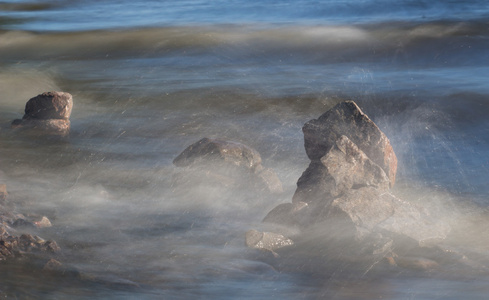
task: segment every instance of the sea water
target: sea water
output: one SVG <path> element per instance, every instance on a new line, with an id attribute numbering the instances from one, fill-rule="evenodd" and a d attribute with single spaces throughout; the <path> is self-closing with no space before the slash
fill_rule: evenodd
<path id="1" fill-rule="evenodd" d="M 461 233 L 460 244 L 486 254 L 488 249 L 486 209 L 489 205 L 489 118 L 489 6 L 486 1 L 271 1 L 219 1 L 35 0 L 29 1 L 0 1 L 0 183 L 5 183 L 20 212 L 44 214 L 50 218 L 54 226 L 36 233 L 44 238 L 56 240 L 63 250 L 61 260 L 89 278 L 78 282 L 53 282 L 14 267 L 5 267 L 0 278 L 0 291 L 12 297 L 32 299 L 196 299 L 265 299 L 275 297 L 290 299 L 486 299 L 489 279 L 486 275 L 421 273 L 357 277 L 368 270 L 353 270 L 350 276 L 294 270 L 283 273 L 251 255 L 244 245 L 244 232 L 259 225 L 265 214 L 279 203 L 291 201 L 296 182 L 309 163 L 303 147 L 302 125 L 344 99 L 354 99 L 388 136 L 399 160 L 396 193 L 409 200 L 430 204 Z M 201 187 L 198 193 L 175 192 L 172 185 L 173 159 L 186 147 L 204 137 L 232 139 L 259 150 L 265 166 L 274 169 L 284 185 L 284 194 L 263 199 Z M 51 89 L 72 93 L 74 101 L 69 141 L 60 142 L 40 137 L 19 135 L 10 129 L 11 120 L 22 117 L 26 100 Z M 312 248 L 310 259 L 318 259 Z"/>

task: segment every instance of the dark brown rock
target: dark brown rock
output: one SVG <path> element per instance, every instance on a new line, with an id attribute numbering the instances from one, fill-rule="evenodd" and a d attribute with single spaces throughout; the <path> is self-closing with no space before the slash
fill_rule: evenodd
<path id="1" fill-rule="evenodd" d="M 362 150 L 370 159 L 381 167 L 389 178 L 391 187 L 394 185 L 397 168 L 397 159 L 389 140 L 377 126 L 373 121 L 372 122 L 352 100 L 340 103 L 316 119 L 311 120 L 303 126 L 304 139 L 306 152 L 309 158 L 313 161 L 319 160 L 334 146 L 336 142 L 342 135 L 346 136 Z"/>
<path id="2" fill-rule="evenodd" d="M 2 233 L 0 241 L 0 261 L 24 256 L 28 254 L 38 253 L 44 253 L 46 254 L 58 252 L 60 249 L 56 242 L 49 240 L 47 241 L 37 236 L 34 236 L 30 234 L 23 234 L 20 236 L 11 235 L 3 228 Z"/>
<path id="3" fill-rule="evenodd" d="M 37 133 L 46 134 L 64 137 L 68 135 L 70 130 L 70 123 L 69 119 L 73 106 L 72 94 L 63 92 L 47 92 L 30 99 L 26 104 L 25 113 L 22 119 L 17 119 L 12 122 L 11 128 L 26 129 L 37 134 Z"/>
<path id="4" fill-rule="evenodd" d="M 23 119 L 42 119 L 40 120 L 57 119 L 68 120 L 71 114 L 72 109 L 73 105 L 72 95 L 64 92 L 53 91 L 51 92 L 46 92 L 32 98 L 26 103 L 25 112 Z"/>
<path id="5" fill-rule="evenodd" d="M 18 239 L 18 243 L 19 249 L 25 252 L 58 252 L 60 249 L 56 242 L 50 240 L 46 241 L 38 236 L 34 236 L 30 234 L 22 234 Z"/>

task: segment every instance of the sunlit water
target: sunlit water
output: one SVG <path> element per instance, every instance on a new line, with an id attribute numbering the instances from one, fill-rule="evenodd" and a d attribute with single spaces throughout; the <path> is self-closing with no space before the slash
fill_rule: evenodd
<path id="1" fill-rule="evenodd" d="M 353 98 L 389 137 L 399 160 L 398 185 L 394 192 L 406 199 L 430 205 L 456 228 L 453 240 L 479 253 L 488 253 L 487 225 L 489 150 L 488 127 L 489 97 L 488 7 L 484 1 L 439 2 L 339 1 L 218 1 L 210 3 L 203 1 L 1 1 L 0 6 L 0 183 L 7 183 L 11 201 L 17 202 L 19 211 L 45 214 L 55 226 L 37 232 L 43 238 L 56 240 L 63 250 L 59 260 L 84 274 L 85 280 L 54 281 L 8 265 L 0 278 L 0 290 L 8 295 L 31 299 L 101 298 L 124 299 L 262 299 L 276 297 L 284 299 L 485 299 L 488 292 L 486 275 L 397 272 L 373 275 L 356 269 L 314 271 L 298 268 L 283 273 L 259 259 L 257 253 L 244 247 L 244 232 L 259 227 L 262 219 L 277 203 L 290 202 L 298 179 L 309 163 L 303 147 L 302 124 L 328 110 L 341 99 Z M 283 195 L 253 198 L 247 193 L 204 186 L 176 191 L 172 183 L 173 159 L 188 145 L 204 137 L 226 138 L 247 144 L 260 152 L 265 166 L 273 168 L 285 186 Z M 38 93 L 57 89 L 74 94 L 71 135 L 66 142 L 21 135 L 10 130 L 10 121 L 22 117 L 25 102 Z M 315 249 L 309 249 L 311 258 L 321 264 Z"/>

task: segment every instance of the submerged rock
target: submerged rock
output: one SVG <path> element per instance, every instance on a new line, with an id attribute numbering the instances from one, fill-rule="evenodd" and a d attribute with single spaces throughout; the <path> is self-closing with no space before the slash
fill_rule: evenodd
<path id="1" fill-rule="evenodd" d="M 48 262 L 47 261 L 43 267 L 44 272 L 45 271 L 56 272 L 64 270 L 63 269 L 63 264 L 60 262 L 54 259 L 50 259 Z"/>
<path id="2" fill-rule="evenodd" d="M 321 220 L 333 220 L 337 222 L 350 223 L 354 229 L 356 238 L 361 240 L 366 233 L 379 232 L 394 239 L 408 239 L 413 241 L 420 246 L 430 246 L 444 240 L 447 236 L 451 229 L 449 225 L 442 221 L 433 219 L 429 212 L 408 202 L 399 199 L 390 193 L 386 192 L 370 187 L 366 187 L 359 189 L 354 189 L 349 191 L 342 196 L 335 199 L 332 203 L 330 208 L 326 210 L 326 214 L 321 216 Z"/>
<path id="3" fill-rule="evenodd" d="M 70 127 L 70 123 L 69 119 L 73 108 L 73 100 L 71 94 L 63 92 L 52 91 L 43 93 L 29 100 L 26 104 L 25 109 L 25 113 L 22 119 L 17 119 L 12 122 L 12 127 L 33 130 L 43 133 L 60 136 L 65 136 L 69 134 Z"/>
<path id="4" fill-rule="evenodd" d="M 179 155 L 173 161 L 174 165 L 181 168 L 176 173 L 174 177 L 174 184 L 177 185 L 185 184 L 189 182 L 216 184 L 229 188 L 252 188 L 258 191 L 265 191 L 271 193 L 281 193 L 283 190 L 281 182 L 273 170 L 262 166 L 262 160 L 260 154 L 254 149 L 243 144 L 237 142 L 220 139 L 214 139 L 204 138 L 189 146 Z"/>
<path id="5" fill-rule="evenodd" d="M 389 260 L 389 264 L 397 266 L 408 269 L 419 270 L 423 271 L 435 269 L 439 267 L 439 264 L 435 261 L 430 259 L 419 257 L 399 257 L 395 258 L 390 258 Z"/>
<path id="6" fill-rule="evenodd" d="M 11 221 L 9 222 L 12 227 L 16 228 L 23 227 L 42 228 L 51 227 L 52 225 L 50 221 L 46 216 L 36 215 L 31 215 L 25 216 L 22 214 L 16 214 L 15 218 Z"/>
<path id="7" fill-rule="evenodd" d="M 179 155 L 174 159 L 173 163 L 179 167 L 185 167 L 203 162 L 214 161 L 224 163 L 228 163 L 240 167 L 242 167 L 253 170 L 262 163 L 260 154 L 254 149 L 243 144 L 226 140 L 204 138 L 189 146 Z"/>

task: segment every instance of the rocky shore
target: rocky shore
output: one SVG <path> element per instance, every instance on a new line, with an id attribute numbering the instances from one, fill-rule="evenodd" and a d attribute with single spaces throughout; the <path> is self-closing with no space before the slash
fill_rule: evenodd
<path id="1" fill-rule="evenodd" d="M 464 252 L 449 246 L 444 242 L 453 230 L 447 222 L 438 218 L 426 207 L 399 198 L 391 191 L 396 182 L 397 158 L 389 139 L 354 101 L 343 101 L 317 118 L 306 122 L 303 127 L 305 151 L 310 161 L 297 182 L 297 187 L 290 202 L 283 203 L 264 213 L 262 227 L 248 230 L 244 236 L 244 244 L 268 263 L 282 270 L 313 269 L 321 268 L 332 270 L 339 268 L 346 271 L 350 267 L 367 271 L 380 267 L 419 270 L 434 270 L 445 264 L 486 271 L 486 266 L 474 263 Z M 177 192 L 194 191 L 201 194 L 200 186 L 217 192 L 213 196 L 229 199 L 233 193 L 247 194 L 240 199 L 254 198 L 263 201 L 283 194 L 282 183 L 273 169 L 265 166 L 257 150 L 240 142 L 219 138 L 206 137 L 188 146 L 173 161 L 172 189 Z M 62 273 L 69 269 L 57 258 L 61 250 L 56 242 L 42 239 L 42 229 L 53 225 L 45 215 L 19 214 L 15 203 L 10 202 L 6 184 L 0 184 L 0 261 L 6 262 L 25 261 L 40 266 L 39 270 Z M 12 121 L 13 130 L 53 136 L 68 137 L 70 128 L 70 117 L 73 105 L 72 95 L 62 92 L 46 92 L 27 101 L 23 118 Z M 82 277 L 76 270 L 72 270 L 78 279 Z M 96 278 L 91 281 L 104 281 Z"/>
<path id="2" fill-rule="evenodd" d="M 443 264 L 454 265 L 477 270 L 487 270 L 485 266 L 476 264 L 459 249 L 454 248 L 445 243 L 452 230 L 451 226 L 431 212 L 427 207 L 401 199 L 391 192 L 396 180 L 397 158 L 388 138 L 354 101 L 343 101 L 316 119 L 308 121 L 303 127 L 305 151 L 311 162 L 297 182 L 297 188 L 290 202 L 279 205 L 266 214 L 263 220 L 263 230 L 251 229 L 245 234 L 245 246 L 270 253 L 273 259 L 267 262 L 284 269 L 305 268 L 316 269 L 323 261 L 322 268 L 333 269 L 339 265 L 346 270 L 345 264 L 368 271 L 380 267 L 420 270 L 433 270 Z M 225 189 L 250 193 L 267 192 L 268 197 L 282 191 L 281 183 L 274 171 L 263 167 L 261 157 L 255 149 L 233 141 L 204 138 L 185 149 L 173 162 L 177 167 L 174 177 L 174 186 L 188 186 L 189 182 L 207 185 L 218 185 Z M 308 265 L 306 261 L 314 261 L 314 265 Z M 311 258 L 316 255 L 327 259 Z"/>

